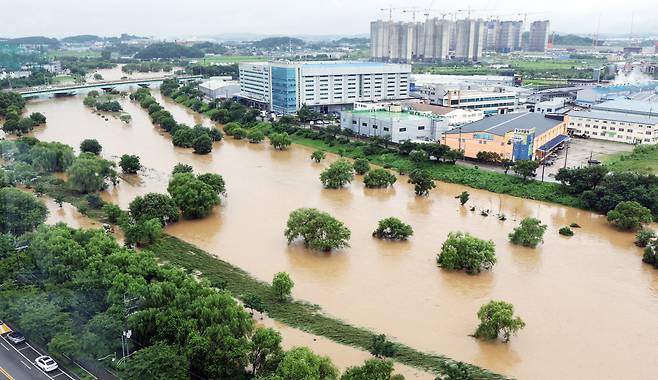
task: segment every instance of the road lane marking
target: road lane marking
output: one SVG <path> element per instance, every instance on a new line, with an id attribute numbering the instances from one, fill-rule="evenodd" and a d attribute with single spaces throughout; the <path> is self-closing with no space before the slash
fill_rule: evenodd
<path id="1" fill-rule="evenodd" d="M 63 374 L 64 374 L 64 372 L 60 372 L 59 374 L 52 376 L 54 378 L 59 376 Z"/>
<path id="2" fill-rule="evenodd" d="M 8 380 L 15 380 L 13 376 L 8 373 L 4 368 L 0 367 L 0 373 L 2 373 L 7 379 Z"/>
<path id="3" fill-rule="evenodd" d="M 4 336 L 0 335 L 0 338 L 3 340 L 10 346 L 20 355 L 30 363 L 32 363 L 32 361 L 14 346 L 10 344 Z M 23 349 L 30 347 L 38 356 L 42 355 L 39 350 L 36 349 L 28 343 L 26 341 L 26 347 L 21 348 Z M 52 377 L 46 372 L 40 368 L 35 366 L 35 367 L 47 377 L 52 380 L 54 380 L 54 377 Z M 71 380 L 77 380 L 71 376 L 67 373 L 60 369 L 60 374 L 56 375 L 57 376 L 63 374 Z M 32 368 L 25 364 L 21 359 L 21 362 L 29 368 Z M 12 380 L 14 379 L 9 379 Z"/>
<path id="4" fill-rule="evenodd" d="M 0 343 L 1 346 L 2 344 L 2 347 L 6 349 L 8 351 L 10 351 L 9 348 L 8 348 L 2 343 Z"/>
<path id="5" fill-rule="evenodd" d="M 21 351 L 25 349 L 30 348 L 31 347 L 26 346 L 19 349 L 17 348 L 14 348 L 18 351 Z"/>
<path id="6" fill-rule="evenodd" d="M 31 367 L 22 360 L 20 360 L 21 363 L 29 369 L 33 369 Z"/>

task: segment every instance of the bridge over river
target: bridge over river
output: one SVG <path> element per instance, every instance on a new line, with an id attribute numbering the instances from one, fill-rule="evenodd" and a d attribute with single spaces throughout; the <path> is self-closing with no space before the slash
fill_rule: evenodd
<path id="1" fill-rule="evenodd" d="M 25 98 L 54 95 L 52 96 L 67 96 L 74 95 L 83 90 L 100 89 L 106 91 L 112 90 L 119 86 L 132 85 L 137 85 L 141 87 L 148 87 L 153 84 L 160 83 L 167 79 L 171 79 L 175 78 L 180 82 L 187 82 L 201 79 L 202 75 L 188 75 L 184 76 L 165 76 L 149 78 L 133 79 L 125 79 L 110 81 L 103 81 L 75 84 L 69 84 L 53 86 L 43 86 L 22 88 L 13 90 Z"/>

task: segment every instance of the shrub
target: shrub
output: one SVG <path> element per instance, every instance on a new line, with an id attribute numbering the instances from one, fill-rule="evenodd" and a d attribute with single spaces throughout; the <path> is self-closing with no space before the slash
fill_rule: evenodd
<path id="1" fill-rule="evenodd" d="M 265 138 L 265 137 L 264 133 L 260 130 L 256 129 L 251 129 L 247 132 L 247 136 L 246 136 L 250 143 L 254 143 L 254 144 L 262 142 Z"/>
<path id="2" fill-rule="evenodd" d="M 413 230 L 411 226 L 402 222 L 400 219 L 393 217 L 387 218 L 379 221 L 377 229 L 373 232 L 373 236 L 381 239 L 400 240 L 406 240 L 413 235 Z"/>
<path id="3" fill-rule="evenodd" d="M 622 201 L 615 208 L 607 213 L 607 218 L 612 224 L 621 229 L 626 230 L 631 230 L 639 228 L 646 224 L 652 223 L 653 218 L 650 210 L 639 203 L 635 201 Z"/>
<path id="4" fill-rule="evenodd" d="M 492 240 L 487 241 L 476 238 L 467 233 L 453 232 L 448 235 L 448 239 L 443 244 L 441 250 L 437 257 L 437 264 L 443 268 L 450 270 L 464 270 L 469 274 L 476 274 L 489 269 L 496 263 L 495 246 Z"/>
<path id="5" fill-rule="evenodd" d="M 123 212 L 118 206 L 111 203 L 105 203 L 102 208 L 102 210 L 105 215 L 107 219 L 110 223 L 117 223 L 123 214 Z"/>
<path id="6" fill-rule="evenodd" d="M 141 168 L 140 160 L 137 155 L 131 155 L 125 154 L 120 157 L 119 165 L 124 173 L 130 174 L 134 174 L 138 172 Z"/>
<path id="7" fill-rule="evenodd" d="M 573 236 L 574 234 L 573 230 L 569 227 L 566 226 L 559 229 L 559 234 L 565 236 Z"/>
<path id="8" fill-rule="evenodd" d="M 543 242 L 543 236 L 548 226 L 541 224 L 541 221 L 535 218 L 526 218 L 521 221 L 519 226 L 514 229 L 512 233 L 509 234 L 509 238 L 512 243 L 532 248 L 535 248 L 539 243 Z"/>
<path id="9" fill-rule="evenodd" d="M 212 150 L 212 139 L 207 135 L 204 134 L 199 136 L 194 139 L 193 144 L 194 153 L 199 154 L 209 154 Z"/>
<path id="10" fill-rule="evenodd" d="M 294 287 L 294 283 L 288 274 L 284 272 L 279 272 L 275 274 L 272 283 L 272 290 L 274 294 L 275 298 L 281 302 L 286 301 L 290 297 L 292 288 Z"/>
<path id="11" fill-rule="evenodd" d="M 655 232 L 651 230 L 645 229 L 638 231 L 636 235 L 635 245 L 642 248 L 646 247 L 653 241 L 657 238 L 657 236 Z"/>
<path id="12" fill-rule="evenodd" d="M 356 159 L 353 166 L 354 170 L 357 174 L 362 175 L 366 174 L 370 169 L 369 161 L 367 159 L 363 158 L 359 158 L 357 159 Z"/>
<path id="13" fill-rule="evenodd" d="M 314 151 L 311 156 L 311 159 L 317 163 L 318 163 L 324 159 L 326 158 L 326 154 L 322 151 L 318 150 L 319 151 Z"/>
<path id="14" fill-rule="evenodd" d="M 98 141 L 94 139 L 86 139 L 81 142 L 80 147 L 81 152 L 90 153 L 97 155 L 102 151 L 102 147 Z"/>
<path id="15" fill-rule="evenodd" d="M 369 171 L 364 177 L 364 183 L 366 187 L 371 188 L 385 188 L 394 184 L 397 180 L 396 176 L 392 174 L 388 171 L 384 169 L 379 168 Z"/>

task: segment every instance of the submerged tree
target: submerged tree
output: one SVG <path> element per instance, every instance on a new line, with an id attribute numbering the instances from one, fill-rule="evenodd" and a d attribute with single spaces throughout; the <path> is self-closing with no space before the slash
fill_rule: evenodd
<path id="1" fill-rule="evenodd" d="M 532 248 L 535 248 L 539 243 L 543 242 L 543 236 L 547 228 L 547 225 L 541 224 L 541 221 L 535 218 L 524 218 L 518 227 L 514 228 L 513 232 L 509 234 L 509 238 L 512 243 Z"/>
<path id="2" fill-rule="evenodd" d="M 272 285 L 272 290 L 276 298 L 281 302 L 287 300 L 291 295 L 292 288 L 294 287 L 294 283 L 290 277 L 286 272 L 277 272 L 273 278 Z"/>
<path id="3" fill-rule="evenodd" d="M 643 225 L 651 223 L 653 220 L 651 210 L 634 201 L 624 201 L 617 204 L 615 208 L 607 213 L 607 218 L 612 224 L 621 229 L 626 230 L 631 230 L 641 228 Z"/>
<path id="4" fill-rule="evenodd" d="M 311 155 L 311 159 L 317 163 L 318 163 L 326 158 L 326 154 L 322 151 L 318 150 L 319 151 L 314 151 Z"/>
<path id="5" fill-rule="evenodd" d="M 467 203 L 470 198 L 470 194 L 466 191 L 464 191 L 460 194 L 454 198 L 459 199 L 461 206 L 463 206 Z"/>
<path id="6" fill-rule="evenodd" d="M 480 320 L 480 324 L 477 329 L 474 335 L 478 338 L 490 340 L 495 339 L 502 333 L 503 341 L 509 343 L 510 336 L 526 326 L 520 317 L 514 317 L 514 310 L 512 304 L 501 301 L 491 301 L 481 307 L 477 314 Z"/>
<path id="7" fill-rule="evenodd" d="M 428 195 L 430 190 L 436 187 L 436 185 L 430 174 L 426 170 L 420 169 L 415 169 L 410 173 L 408 182 L 414 185 L 415 191 L 416 196 L 423 196 Z"/>
<path id="8" fill-rule="evenodd" d="M 379 220 L 377 229 L 373 232 L 373 236 L 381 239 L 400 240 L 406 240 L 413 235 L 413 230 L 411 226 L 402 222 L 399 218 L 392 217 Z"/>
<path id="9" fill-rule="evenodd" d="M 469 274 L 476 274 L 484 270 L 490 269 L 496 263 L 495 248 L 493 241 L 482 240 L 461 232 L 453 232 L 448 235 L 448 239 L 443 244 L 441 250 L 437 257 L 437 264 L 443 268 L 450 270 L 464 270 Z"/>
<path id="10" fill-rule="evenodd" d="M 378 168 L 370 171 L 365 175 L 363 180 L 366 187 L 371 188 L 385 188 L 394 184 L 397 180 L 396 176 L 391 173 L 385 169 Z"/>
<path id="11" fill-rule="evenodd" d="M 345 159 L 339 159 L 333 163 L 320 174 L 320 179 L 326 188 L 334 189 L 338 189 L 351 182 L 354 177 L 354 169 L 352 164 Z"/>
<path id="12" fill-rule="evenodd" d="M 362 175 L 366 174 L 370 169 L 369 161 L 367 159 L 363 158 L 359 158 L 357 159 L 356 159 L 353 166 L 354 170 L 357 174 Z"/>
<path id="13" fill-rule="evenodd" d="M 301 237 L 304 241 L 306 247 L 323 251 L 328 251 L 349 246 L 348 241 L 351 235 L 350 230 L 345 227 L 343 223 L 334 218 L 330 215 L 313 208 L 301 208 L 294 211 L 290 214 L 284 234 L 287 239 L 289 245 L 294 240 Z"/>

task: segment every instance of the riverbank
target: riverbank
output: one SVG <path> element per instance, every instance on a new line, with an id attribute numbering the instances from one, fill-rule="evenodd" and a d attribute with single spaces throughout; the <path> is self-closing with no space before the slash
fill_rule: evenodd
<path id="1" fill-rule="evenodd" d="M 373 339 L 378 333 L 346 323 L 323 313 L 318 305 L 300 301 L 293 301 L 284 303 L 278 302 L 272 294 L 271 285 L 255 278 L 245 271 L 208 253 L 189 243 L 170 235 L 164 234 L 158 241 L 144 248 L 154 254 L 159 260 L 182 268 L 188 273 L 194 273 L 200 278 L 207 279 L 214 286 L 228 290 L 238 299 L 244 300 L 246 295 L 257 295 L 263 302 L 263 310 L 273 319 L 308 333 L 324 337 L 338 343 L 369 351 Z M 35 188 L 50 197 L 73 205 L 85 216 L 101 222 L 107 222 L 102 210 L 92 207 L 87 196 L 70 191 L 63 180 L 54 175 L 44 175 L 35 180 Z M 426 353 L 394 341 L 395 353 L 390 358 L 399 363 L 433 373 L 441 373 L 444 365 L 456 362 L 442 355 Z M 467 364 L 471 374 L 479 379 L 503 379 L 504 377 L 471 364 Z"/>

